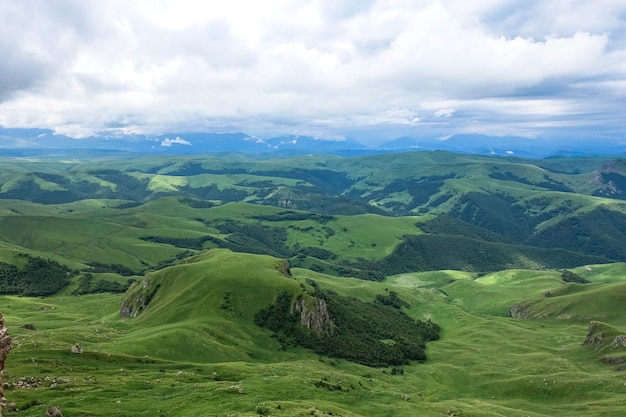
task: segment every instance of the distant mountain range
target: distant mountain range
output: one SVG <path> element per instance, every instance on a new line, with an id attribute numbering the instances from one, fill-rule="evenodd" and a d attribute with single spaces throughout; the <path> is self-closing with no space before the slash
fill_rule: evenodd
<path id="1" fill-rule="evenodd" d="M 135 135 L 95 136 L 79 139 L 57 134 L 48 129 L 0 128 L 0 156 L 23 156 L 73 151 L 106 152 L 123 152 L 153 154 L 182 154 L 223 153 L 273 154 L 282 155 L 315 154 L 360 155 L 425 150 L 445 150 L 454 152 L 484 155 L 516 156 L 530 158 L 543 158 L 553 156 L 605 156 L 626 154 L 626 144 L 608 140 L 542 140 L 511 136 L 501 137 L 473 134 L 461 134 L 452 136 L 444 140 L 419 137 L 400 137 L 376 146 L 367 146 L 354 139 L 328 139 L 297 135 L 288 135 L 262 139 L 241 132 L 229 133 L 170 133 L 159 135 Z"/>

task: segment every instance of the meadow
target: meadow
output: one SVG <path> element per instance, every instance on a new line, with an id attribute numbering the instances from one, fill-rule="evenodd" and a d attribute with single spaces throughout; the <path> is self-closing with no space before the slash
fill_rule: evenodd
<path id="1" fill-rule="evenodd" d="M 261 416 L 551 416 L 555 415 L 620 416 L 626 412 L 626 374 L 618 369 L 626 354 L 620 336 L 626 335 L 624 296 L 626 292 L 626 260 L 620 240 L 626 232 L 625 207 L 618 195 L 606 196 L 609 185 L 601 178 L 606 159 L 532 161 L 465 156 L 437 152 L 356 158 L 306 157 L 276 161 L 238 157 L 111 158 L 90 162 L 4 161 L 0 189 L 0 261 L 23 269 L 29 256 L 57 262 L 70 270 L 69 284 L 53 295 L 31 297 L 20 294 L 0 294 L 0 308 L 14 343 L 3 375 L 8 406 L 3 415 L 43 416 L 49 407 L 60 406 L 64 416 Z M 393 292 L 403 302 L 400 310 L 414 320 L 432 321 L 440 327 L 439 339 L 426 344 L 426 360 L 391 366 L 367 366 L 344 359 L 319 355 L 255 323 L 255 315 L 284 291 L 311 300 L 314 286 L 371 304 Z M 584 284 L 563 281 L 564 268 L 589 282 Z M 130 318 L 120 315 L 123 305 L 135 308 Z"/>
<path id="2" fill-rule="evenodd" d="M 293 269 L 293 279 L 276 272 L 274 259 L 226 252 L 211 254 L 207 259 L 161 271 L 171 288 L 162 288 L 150 307 L 137 318 L 119 318 L 120 296 L 111 294 L 76 296 L 61 294 L 43 299 L 1 296 L 14 344 L 5 374 L 8 400 L 15 403 L 15 415 L 41 416 L 49 406 L 60 406 L 65 415 L 158 415 L 181 416 L 206 415 L 342 415 L 346 416 L 413 415 L 503 416 L 508 415 L 619 415 L 625 411 L 626 375 L 599 361 L 603 357 L 624 354 L 624 348 L 583 348 L 589 322 L 596 319 L 623 329 L 623 304 L 606 303 L 601 290 L 623 289 L 626 265 L 613 265 L 611 284 L 602 270 L 585 275 L 594 285 L 576 290 L 577 298 L 567 295 L 545 298 L 543 293 L 581 284 L 565 284 L 554 271 L 503 271 L 476 278 L 463 272 L 447 271 L 392 276 L 382 283 L 321 275 L 308 270 Z M 251 316 L 281 288 L 295 288 L 313 278 L 320 286 L 367 301 L 391 288 L 410 305 L 406 314 L 419 319 L 429 318 L 442 327 L 441 339 L 427 344 L 427 361 L 403 366 L 401 375 L 390 368 L 372 368 L 340 359 L 325 358 L 300 347 L 281 349 L 269 330 L 255 326 Z M 512 319 L 507 311 L 511 305 L 527 301 L 543 303 L 534 310 L 541 318 Z M 231 312 L 220 308 L 227 291 L 234 301 Z M 70 353 L 76 343 L 85 350 L 82 354 Z M 23 380 L 33 388 L 13 388 Z M 249 269 L 246 262 L 254 262 L 255 269 Z M 33 324 L 35 331 L 21 326 Z"/>

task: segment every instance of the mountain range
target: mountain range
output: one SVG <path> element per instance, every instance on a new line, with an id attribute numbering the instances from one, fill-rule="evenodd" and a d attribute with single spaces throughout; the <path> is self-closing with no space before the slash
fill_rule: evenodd
<path id="1" fill-rule="evenodd" d="M 301 154 L 332 154 L 348 156 L 412 151 L 441 150 L 482 155 L 516 156 L 530 158 L 543 158 L 553 156 L 598 156 L 621 155 L 626 153 L 626 143 L 610 139 L 571 140 L 567 139 L 532 139 L 514 136 L 493 136 L 478 134 L 458 134 L 444 139 L 428 137 L 402 137 L 369 146 L 350 138 L 336 139 L 320 138 L 302 135 L 287 135 L 265 138 L 261 138 L 241 132 L 223 133 L 187 133 L 175 132 L 156 135 L 137 135 L 127 134 L 94 136 L 78 139 L 56 133 L 49 129 L 38 129 L 6 128 L 0 126 L 0 156 L 46 155 L 60 150 L 71 151 L 128 152 L 150 154 L 194 154 L 232 152 L 289 156 Z"/>

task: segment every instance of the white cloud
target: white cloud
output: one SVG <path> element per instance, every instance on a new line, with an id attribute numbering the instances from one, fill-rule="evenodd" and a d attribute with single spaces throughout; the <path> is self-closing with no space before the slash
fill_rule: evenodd
<path id="1" fill-rule="evenodd" d="M 175 144 L 177 144 L 191 146 L 191 142 L 190 142 L 179 137 L 173 138 L 175 139 L 166 138 L 161 142 L 161 146 L 166 147 L 170 147 Z"/>
<path id="2" fill-rule="evenodd" d="M 440 136 L 477 129 L 528 134 L 533 116 L 539 119 L 531 134 L 540 135 L 545 123 L 563 123 L 563 119 L 574 118 L 605 129 L 626 118 L 623 102 L 626 98 L 626 5 L 621 0 L 527 2 L 519 0 L 493 0 L 473 2 L 462 0 L 381 0 L 377 1 L 287 0 L 210 2 L 187 0 L 132 1 L 112 0 L 86 3 L 76 0 L 28 0 L 0 3 L 0 51 L 4 59 L 0 71 L 0 125 L 47 127 L 80 137 L 99 131 L 161 133 L 186 130 L 242 130 L 254 135 L 302 133 L 323 136 L 340 136 L 350 129 L 373 128 Z"/>
<path id="3" fill-rule="evenodd" d="M 445 117 L 443 118 L 451 117 L 454 113 L 455 110 L 453 109 L 443 109 L 436 111 L 434 114 L 433 113 L 434 117 L 438 118 Z"/>

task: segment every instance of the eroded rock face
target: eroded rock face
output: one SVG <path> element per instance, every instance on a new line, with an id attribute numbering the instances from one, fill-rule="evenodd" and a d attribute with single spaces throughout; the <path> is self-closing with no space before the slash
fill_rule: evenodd
<path id="1" fill-rule="evenodd" d="M 616 336 L 611 344 L 612 349 L 613 348 L 622 347 L 626 347 L 626 335 L 620 335 Z"/>
<path id="2" fill-rule="evenodd" d="M 3 372 L 6 358 L 11 348 L 11 338 L 9 337 L 7 328 L 5 327 L 5 323 L 1 313 L 0 314 L 0 417 L 2 416 L 2 410 L 5 405 L 6 401 L 4 397 L 3 389 L 4 385 L 3 378 Z"/>
<path id="3" fill-rule="evenodd" d="M 294 313 L 300 314 L 301 324 L 312 330 L 314 332 L 318 334 L 332 334 L 333 330 L 333 324 L 328 312 L 325 300 L 317 298 L 315 298 L 315 302 L 313 306 L 310 307 L 304 299 L 299 299 L 294 303 L 293 308 Z"/>
<path id="4" fill-rule="evenodd" d="M 598 350 L 603 343 L 604 335 L 599 329 L 599 323 L 592 320 L 589 324 L 586 338 L 583 343 L 583 347 L 592 347 Z"/>
<path id="5" fill-rule="evenodd" d="M 585 341 L 583 342 L 583 346 L 592 348 L 598 351 L 609 349 L 623 348 L 626 347 L 626 335 L 617 335 L 611 341 L 611 336 L 607 336 L 605 329 L 601 323 L 595 321 L 591 321 L 588 328 L 588 332 Z"/>
<path id="6" fill-rule="evenodd" d="M 146 276 L 140 284 L 136 284 L 130 287 L 122 298 L 120 309 L 120 317 L 125 318 L 135 318 L 141 311 L 145 309 L 160 286 L 157 285 L 153 288 L 151 276 Z"/>

